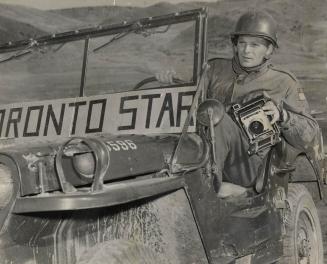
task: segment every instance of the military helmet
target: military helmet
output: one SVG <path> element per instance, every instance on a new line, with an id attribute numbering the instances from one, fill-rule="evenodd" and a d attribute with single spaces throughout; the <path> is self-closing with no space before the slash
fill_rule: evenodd
<path id="1" fill-rule="evenodd" d="M 273 17 L 267 13 L 263 11 L 252 10 L 243 14 L 238 20 L 236 24 L 235 31 L 231 33 L 231 38 L 233 43 L 236 44 L 237 40 L 237 36 L 244 35 L 256 36 L 264 38 L 271 42 L 275 47 L 278 47 L 277 40 L 277 24 Z"/>

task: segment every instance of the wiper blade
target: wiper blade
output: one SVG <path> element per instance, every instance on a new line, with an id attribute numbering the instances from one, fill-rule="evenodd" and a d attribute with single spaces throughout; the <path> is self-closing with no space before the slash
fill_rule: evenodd
<path id="1" fill-rule="evenodd" d="M 0 59 L 0 63 L 6 62 L 11 60 L 14 59 L 19 58 L 28 54 L 32 52 L 32 50 L 22 50 L 24 51 L 20 51 L 6 58 L 2 58 Z"/>
<path id="2" fill-rule="evenodd" d="M 62 43 L 58 46 L 58 47 L 53 49 L 53 51 L 54 53 L 60 50 L 66 43 L 66 42 Z"/>
<path id="3" fill-rule="evenodd" d="M 123 32 L 116 35 L 111 39 L 107 42 L 94 49 L 93 48 L 93 52 L 96 52 L 101 49 L 109 45 L 113 42 L 119 39 L 124 37 L 130 33 L 132 31 L 126 31 L 128 32 Z"/>
<path id="4" fill-rule="evenodd" d="M 0 63 L 6 62 L 11 60 L 14 59 L 19 58 L 28 54 L 32 53 L 32 48 L 37 47 L 39 43 L 35 40 L 34 39 L 30 39 L 30 43 L 29 43 L 28 47 L 27 47 L 23 50 L 21 50 L 14 54 L 6 58 L 2 58 L 0 59 Z"/>
<path id="5" fill-rule="evenodd" d="M 92 50 L 95 52 L 109 45 L 115 41 L 120 39 L 124 37 L 133 32 L 136 34 L 140 34 L 144 37 L 147 37 L 154 34 L 161 34 L 165 33 L 169 30 L 171 25 L 167 25 L 166 28 L 162 29 L 163 30 L 157 29 L 146 29 L 139 21 L 135 23 L 134 23 L 131 28 L 127 31 L 126 32 L 122 32 L 116 35 L 111 39 L 107 42 Z"/>
<path id="6" fill-rule="evenodd" d="M 166 28 L 162 29 L 162 30 L 154 28 L 148 29 L 145 28 L 141 25 L 136 29 L 134 31 L 135 34 L 140 34 L 144 37 L 147 37 L 154 34 L 161 34 L 165 33 L 170 29 L 171 25 L 172 24 L 166 25 Z"/>

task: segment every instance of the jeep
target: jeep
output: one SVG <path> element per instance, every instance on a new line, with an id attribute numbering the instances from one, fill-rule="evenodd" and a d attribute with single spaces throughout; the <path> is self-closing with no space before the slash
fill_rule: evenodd
<path id="1" fill-rule="evenodd" d="M 155 17 L 149 17 L 130 22 L 85 28 L 0 45 L 1 98 L 0 115 L 0 247 L 1 263 L 33 264 L 148 263 L 182 264 L 189 263 L 288 263 L 323 263 L 323 253 L 321 229 L 314 201 L 323 200 L 324 172 L 322 142 L 306 153 L 294 149 L 283 140 L 271 147 L 264 166 L 264 174 L 258 177 L 255 188 L 248 188 L 245 194 L 218 198 L 219 188 L 225 182 L 215 181 L 215 144 L 212 131 L 222 118 L 224 110 L 217 101 L 206 98 L 207 44 L 207 9 L 196 9 Z M 172 84 L 159 84 L 154 74 L 168 68 L 177 69 L 179 78 Z"/>

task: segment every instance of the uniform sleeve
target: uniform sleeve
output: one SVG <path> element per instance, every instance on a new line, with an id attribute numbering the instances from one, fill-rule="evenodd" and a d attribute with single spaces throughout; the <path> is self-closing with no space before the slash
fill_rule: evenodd
<path id="1" fill-rule="evenodd" d="M 206 81 L 207 93 L 207 98 L 216 98 L 215 90 L 214 89 L 212 83 L 213 78 L 213 74 L 214 66 L 212 62 L 210 63 L 209 61 L 209 69 L 207 73 Z"/>
<path id="2" fill-rule="evenodd" d="M 213 61 L 209 61 L 209 69 L 207 73 L 206 83 L 207 91 L 207 98 L 211 98 L 218 99 L 219 97 L 219 91 L 221 87 L 214 84 L 217 82 L 217 76 L 222 73 L 221 72 L 222 70 L 217 60 L 211 60 Z"/>
<path id="3" fill-rule="evenodd" d="M 232 87 L 234 79 L 234 72 L 232 67 L 232 63 L 230 59 L 222 59 L 218 58 L 209 61 L 209 69 L 207 73 L 206 83 L 207 93 L 207 98 L 212 98 L 218 100 L 225 105 L 227 102 L 228 97 Z"/>
<path id="4" fill-rule="evenodd" d="M 287 92 L 285 98 L 282 103 L 282 108 L 287 111 L 288 117 L 285 121 L 281 123 L 281 128 L 282 134 L 288 143 L 297 148 L 301 150 L 307 151 L 311 148 L 316 144 L 317 137 L 319 134 L 319 127 L 317 123 L 311 116 L 309 113 L 309 107 L 303 91 L 298 82 L 292 79 L 289 83 Z"/>

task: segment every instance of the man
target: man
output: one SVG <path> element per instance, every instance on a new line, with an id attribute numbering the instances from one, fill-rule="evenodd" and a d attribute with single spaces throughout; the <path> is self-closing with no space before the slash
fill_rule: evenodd
<path id="1" fill-rule="evenodd" d="M 216 99 L 223 103 L 228 113 L 233 104 L 241 104 L 260 95 L 264 95 L 270 99 L 263 107 L 266 114 L 271 117 L 271 123 L 277 123 L 280 128 L 282 137 L 291 145 L 302 150 L 306 150 L 311 147 L 318 132 L 318 126 L 314 119 L 308 114 L 308 104 L 296 78 L 292 74 L 271 65 L 270 59 L 278 45 L 277 40 L 277 26 L 275 21 L 268 13 L 261 11 L 250 11 L 240 17 L 231 36 L 234 54 L 233 59 L 211 59 L 208 75 L 208 97 Z M 263 166 L 267 149 L 251 155 L 248 154 L 249 146 L 248 140 L 240 128 L 229 115 L 225 114 L 223 119 L 215 128 L 218 174 L 226 181 L 233 184 L 222 184 L 218 196 L 223 197 L 242 193 L 245 189 L 238 186 L 249 187 L 254 186 Z M 169 81 L 173 74 L 169 74 L 165 76 L 156 76 L 160 80 Z"/>
<path id="2" fill-rule="evenodd" d="M 271 117 L 271 123 L 278 122 L 282 137 L 291 145 L 302 150 L 307 150 L 312 144 L 318 132 L 318 126 L 308 113 L 308 104 L 296 78 L 290 73 L 272 66 L 270 60 L 275 48 L 277 48 L 277 25 L 273 18 L 264 11 L 250 11 L 240 17 L 231 36 L 234 53 L 233 60 L 214 59 L 210 63 L 208 90 L 208 97 L 215 98 L 222 102 L 228 110 L 230 106 L 237 103 L 241 104 L 256 96 L 261 94 L 271 99 L 263 108 L 266 114 Z M 225 115 L 221 123 L 215 128 L 217 152 L 217 161 L 218 169 L 222 171 L 224 180 L 245 187 L 254 186 L 257 178 L 260 173 L 267 151 L 262 151 L 252 155 L 247 154 L 249 147 L 248 141 L 238 126 L 229 116 Z M 225 185 L 219 195 L 224 196 L 234 188 L 227 190 Z"/>

